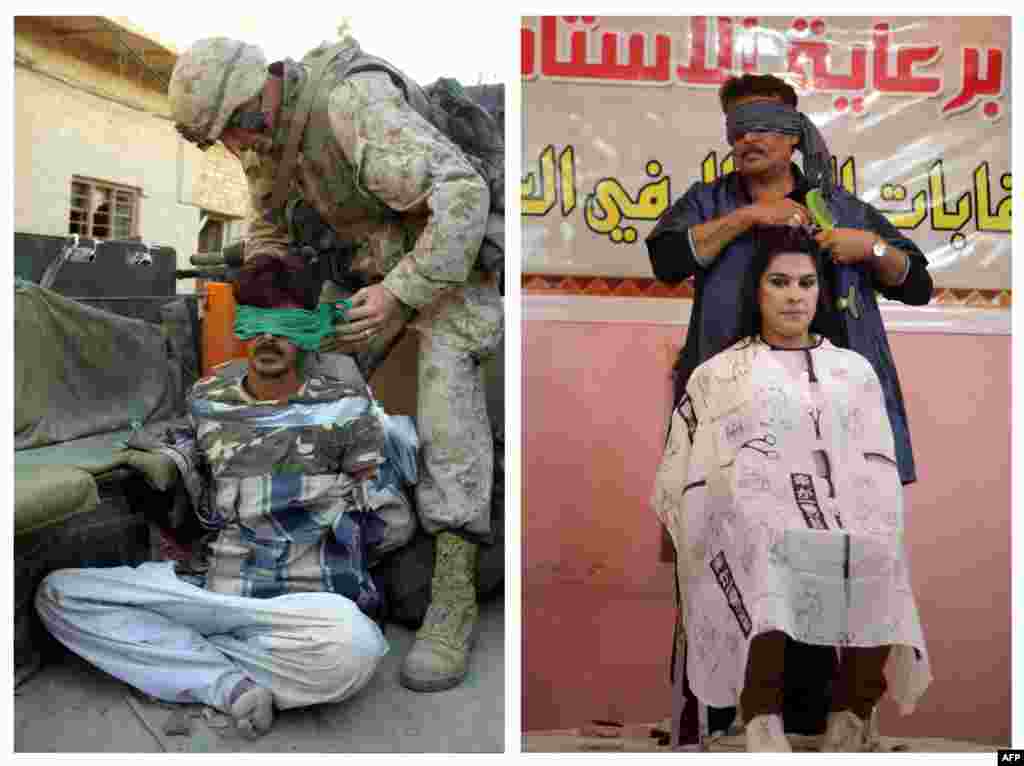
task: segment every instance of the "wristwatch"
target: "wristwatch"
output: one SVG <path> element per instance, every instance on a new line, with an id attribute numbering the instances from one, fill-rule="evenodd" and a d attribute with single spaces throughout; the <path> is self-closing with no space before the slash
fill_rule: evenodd
<path id="1" fill-rule="evenodd" d="M 888 246 L 884 239 L 879 237 L 872 246 L 872 254 L 878 258 L 883 258 L 887 251 Z"/>

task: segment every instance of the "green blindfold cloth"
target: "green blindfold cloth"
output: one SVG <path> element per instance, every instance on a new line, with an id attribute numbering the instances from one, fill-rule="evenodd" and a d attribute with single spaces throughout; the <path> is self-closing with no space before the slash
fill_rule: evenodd
<path id="1" fill-rule="evenodd" d="M 261 308 L 245 305 L 237 305 L 234 331 L 236 336 L 244 341 L 265 334 L 269 334 L 286 338 L 302 350 L 318 350 L 322 339 L 333 332 L 335 323 L 347 320 L 347 311 L 351 308 L 351 304 L 347 299 L 333 303 L 319 303 L 317 310 Z"/>

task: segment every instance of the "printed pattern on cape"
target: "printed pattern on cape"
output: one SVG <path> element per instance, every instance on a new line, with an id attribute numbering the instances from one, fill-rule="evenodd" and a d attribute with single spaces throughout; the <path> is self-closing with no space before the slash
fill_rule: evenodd
<path id="1" fill-rule="evenodd" d="M 711 558 L 710 565 L 729 605 L 735 616 L 739 627 L 745 637 L 749 637 L 752 627 L 750 616 L 745 607 L 742 596 L 735 582 L 724 551 Z"/>
<path id="2" fill-rule="evenodd" d="M 750 640 L 760 633 L 779 629 L 801 642 L 835 646 L 893 645 L 887 673 L 891 695 L 906 709 L 912 707 L 932 678 L 902 545 L 902 492 L 881 387 L 869 363 L 856 353 L 835 348 L 826 339 L 806 355 L 814 374 L 803 370 L 804 352 L 775 351 L 759 341 L 743 341 L 698 367 L 687 387 L 693 410 L 675 410 L 668 443 L 656 477 L 652 506 L 669 531 L 677 549 L 677 568 L 691 688 L 703 703 L 718 707 L 734 706 L 742 689 Z M 873 452 L 888 460 L 868 457 Z"/>
<path id="3" fill-rule="evenodd" d="M 814 529 L 829 529 L 821 510 L 817 498 L 814 484 L 811 476 L 807 474 L 793 473 L 791 477 L 795 500 L 797 505 L 803 514 L 808 527 Z"/>
<path id="4" fill-rule="evenodd" d="M 367 550 L 382 541 L 386 524 L 368 505 L 366 494 L 373 482 L 357 482 L 348 475 L 359 468 L 383 464 L 383 430 L 365 390 L 325 377 L 310 377 L 287 402 L 255 402 L 244 390 L 240 376 L 209 377 L 196 383 L 189 401 L 195 433 L 193 464 L 207 486 L 205 499 L 195 506 L 204 525 L 220 532 L 209 545 L 209 564 L 204 586 L 210 591 L 262 598 L 303 591 L 330 591 L 351 598 L 365 613 L 375 614 L 381 600 L 368 571 Z"/>
<path id="5" fill-rule="evenodd" d="M 697 420 L 694 413 L 693 404 L 689 396 L 685 395 L 676 410 L 682 418 L 686 425 L 688 437 L 692 445 L 697 426 Z"/>

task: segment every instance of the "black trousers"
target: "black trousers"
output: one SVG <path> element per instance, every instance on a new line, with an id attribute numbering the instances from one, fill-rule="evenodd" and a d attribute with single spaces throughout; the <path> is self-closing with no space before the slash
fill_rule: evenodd
<path id="1" fill-rule="evenodd" d="M 783 721 L 786 732 L 803 735 L 818 735 L 824 733 L 832 700 L 834 683 L 838 677 L 838 662 L 835 649 L 827 646 L 810 645 L 795 641 L 787 636 L 785 651 L 785 668 Z M 736 719 L 737 707 L 718 708 L 708 707 L 708 724 L 710 732 L 727 730 Z"/>
<path id="2" fill-rule="evenodd" d="M 787 635 L 780 631 L 772 631 L 755 637 L 751 645 L 741 702 L 745 724 L 758 715 L 771 714 L 785 714 L 785 678 L 798 667 L 786 664 Z M 830 711 L 850 710 L 866 721 L 886 689 L 884 666 L 890 651 L 890 646 L 873 647 L 850 647 L 841 649 L 838 680 L 833 684 L 831 699 L 825 710 Z M 835 656 L 835 648 L 823 647 L 831 651 Z"/>

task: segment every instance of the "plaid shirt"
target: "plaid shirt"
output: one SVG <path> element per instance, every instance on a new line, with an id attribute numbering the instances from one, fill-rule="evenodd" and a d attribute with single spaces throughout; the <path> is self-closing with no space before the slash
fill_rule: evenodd
<path id="1" fill-rule="evenodd" d="M 349 476 L 360 468 L 384 464 L 384 431 L 367 390 L 320 374 L 306 379 L 298 392 L 284 402 L 254 400 L 242 386 L 244 372 L 219 374 L 196 382 L 189 397 L 191 433 L 180 433 L 176 444 L 161 450 L 175 460 L 202 524 L 217 534 L 208 547 L 203 585 L 210 591 L 260 598 L 305 591 L 337 592 L 355 601 L 363 611 L 372 615 L 380 608 L 380 597 L 368 572 L 367 549 L 381 540 L 385 524 L 366 500 L 390 474 L 380 471 L 377 480 L 357 481 Z"/>

